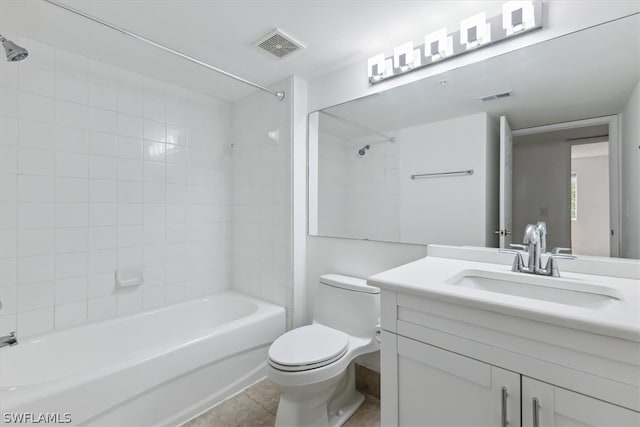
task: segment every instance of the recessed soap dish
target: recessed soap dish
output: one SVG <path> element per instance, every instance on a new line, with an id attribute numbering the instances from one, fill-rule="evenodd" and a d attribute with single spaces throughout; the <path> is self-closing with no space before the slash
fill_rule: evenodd
<path id="1" fill-rule="evenodd" d="M 133 287 L 142 285 L 144 282 L 143 273 L 142 269 L 138 268 L 133 268 L 129 269 L 118 269 L 115 274 L 116 278 L 116 285 L 119 287 Z"/>

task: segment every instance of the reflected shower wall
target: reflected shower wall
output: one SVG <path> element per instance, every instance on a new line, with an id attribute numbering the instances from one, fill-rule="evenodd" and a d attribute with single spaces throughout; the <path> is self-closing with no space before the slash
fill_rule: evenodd
<path id="1" fill-rule="evenodd" d="M 495 245 L 492 225 L 496 220 L 493 207 L 497 200 L 497 169 L 487 165 L 496 161 L 498 141 L 496 121 L 483 113 L 385 131 L 387 135 L 393 135 L 393 141 L 381 139 L 379 134 L 336 125 L 323 114 L 318 115 L 319 125 L 317 152 L 317 186 L 310 189 L 310 197 L 317 195 L 317 231 L 318 235 L 364 239 L 418 243 L 462 244 L 486 246 Z M 414 174 L 457 171 L 474 170 L 471 174 L 420 179 L 411 179 Z M 370 146 L 362 153 L 362 147 Z M 312 187 L 316 181 L 311 178 Z"/>

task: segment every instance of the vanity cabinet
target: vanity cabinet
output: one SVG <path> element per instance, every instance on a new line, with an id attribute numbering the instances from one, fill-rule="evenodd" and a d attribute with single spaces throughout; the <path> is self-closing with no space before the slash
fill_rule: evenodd
<path id="1" fill-rule="evenodd" d="M 614 426 L 618 427 L 627 426 L 640 426 L 640 415 L 636 412 L 577 393 L 523 376 L 522 381 L 522 426 L 558 427 L 579 426 Z"/>
<path id="2" fill-rule="evenodd" d="M 413 340 L 397 336 L 397 390 L 398 402 L 396 424 L 404 426 L 496 426 L 508 425 L 514 427 L 520 425 L 520 375 L 470 358 L 459 355 Z M 385 344 L 396 337 L 391 334 L 385 337 Z M 392 425 L 388 421 L 382 425 Z"/>
<path id="3" fill-rule="evenodd" d="M 383 366 L 382 426 L 498 426 L 553 427 L 586 426 L 636 427 L 640 425 L 640 413 L 546 383 L 458 354 L 395 334 L 386 332 L 383 336 L 382 354 Z M 386 371 L 387 366 L 395 366 L 397 370 L 390 372 Z"/>
<path id="4" fill-rule="evenodd" d="M 382 426 L 470 426 L 549 427 L 590 426 L 607 427 L 640 426 L 640 389 L 637 384 L 640 378 L 637 362 L 638 350 L 636 343 L 590 334 L 504 314 L 405 293 L 382 289 L 381 403 Z M 534 411 L 534 397 L 537 403 Z"/>

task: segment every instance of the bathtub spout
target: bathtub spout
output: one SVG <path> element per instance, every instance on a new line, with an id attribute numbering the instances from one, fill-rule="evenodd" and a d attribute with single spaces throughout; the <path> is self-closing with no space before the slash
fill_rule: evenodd
<path id="1" fill-rule="evenodd" d="M 14 346 L 18 344 L 18 340 L 15 332 L 11 332 L 9 335 L 0 337 L 0 348 L 7 346 Z"/>

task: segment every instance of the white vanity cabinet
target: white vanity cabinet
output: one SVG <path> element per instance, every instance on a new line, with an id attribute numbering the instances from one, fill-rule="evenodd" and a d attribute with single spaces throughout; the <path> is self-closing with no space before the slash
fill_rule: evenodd
<path id="1" fill-rule="evenodd" d="M 522 426 L 566 427 L 579 426 L 614 426 L 618 427 L 627 426 L 640 426 L 640 414 L 636 412 L 574 392 L 523 376 L 522 381 Z"/>
<path id="2" fill-rule="evenodd" d="M 580 259 L 560 265 L 561 277 L 544 277 L 511 271 L 511 255 L 504 258 L 494 249 L 429 245 L 427 257 L 368 278 L 368 284 L 381 288 L 381 414 L 383 426 L 437 427 L 444 426 L 482 427 L 486 426 L 559 427 L 591 426 L 604 427 L 640 427 L 640 261 L 603 258 Z"/>
<path id="3" fill-rule="evenodd" d="M 405 337 L 384 331 L 383 335 L 382 356 L 382 426 L 436 427 L 447 426 L 572 427 L 635 427 L 640 426 L 640 413 L 537 380 L 458 354 Z"/>
<path id="4" fill-rule="evenodd" d="M 593 326 L 564 320 L 564 315 L 572 309 L 559 305 L 538 307 L 560 309 L 560 314 L 550 318 L 528 313 L 528 306 L 507 303 L 524 301 L 487 292 L 460 291 L 454 295 L 447 294 L 449 288 L 428 288 L 429 283 L 415 285 L 400 275 L 406 272 L 407 277 L 427 277 L 420 274 L 425 262 L 417 262 L 369 278 L 369 284 L 382 288 L 381 307 L 382 343 L 381 348 L 381 414 L 383 426 L 437 427 L 446 426 L 572 427 L 577 426 L 612 427 L 640 427 L 640 339 L 632 328 L 639 327 L 634 322 L 629 330 L 599 329 L 597 324 Z M 621 297 L 611 309 L 625 309 L 620 301 L 635 301 L 640 281 L 635 279 L 628 288 L 621 287 Z M 448 268 L 452 263 L 431 261 L 427 266 L 434 270 Z M 509 269 L 477 263 L 463 267 Z M 464 299 L 477 296 L 486 300 Z M 591 280 L 577 275 L 576 280 Z M 448 271 L 445 276 L 456 276 Z"/>
<path id="5" fill-rule="evenodd" d="M 397 374 L 383 370 L 383 377 L 385 393 L 382 398 L 383 406 L 383 425 L 422 426 L 520 426 L 520 375 L 473 359 L 452 353 L 423 343 L 390 333 L 384 333 L 383 356 L 386 362 L 394 364 L 397 368 Z M 392 388 L 387 387 L 392 380 L 396 385 Z"/>
<path id="6" fill-rule="evenodd" d="M 512 255 L 503 257 L 494 249 L 429 245 L 426 257 L 368 278 L 368 284 L 381 288 L 381 417 L 383 426 L 436 427 L 444 426 L 573 427 L 577 426 L 612 427 L 640 427 L 640 265 L 640 261 L 592 257 L 559 264 L 561 277 L 545 277 L 511 271 Z"/>

